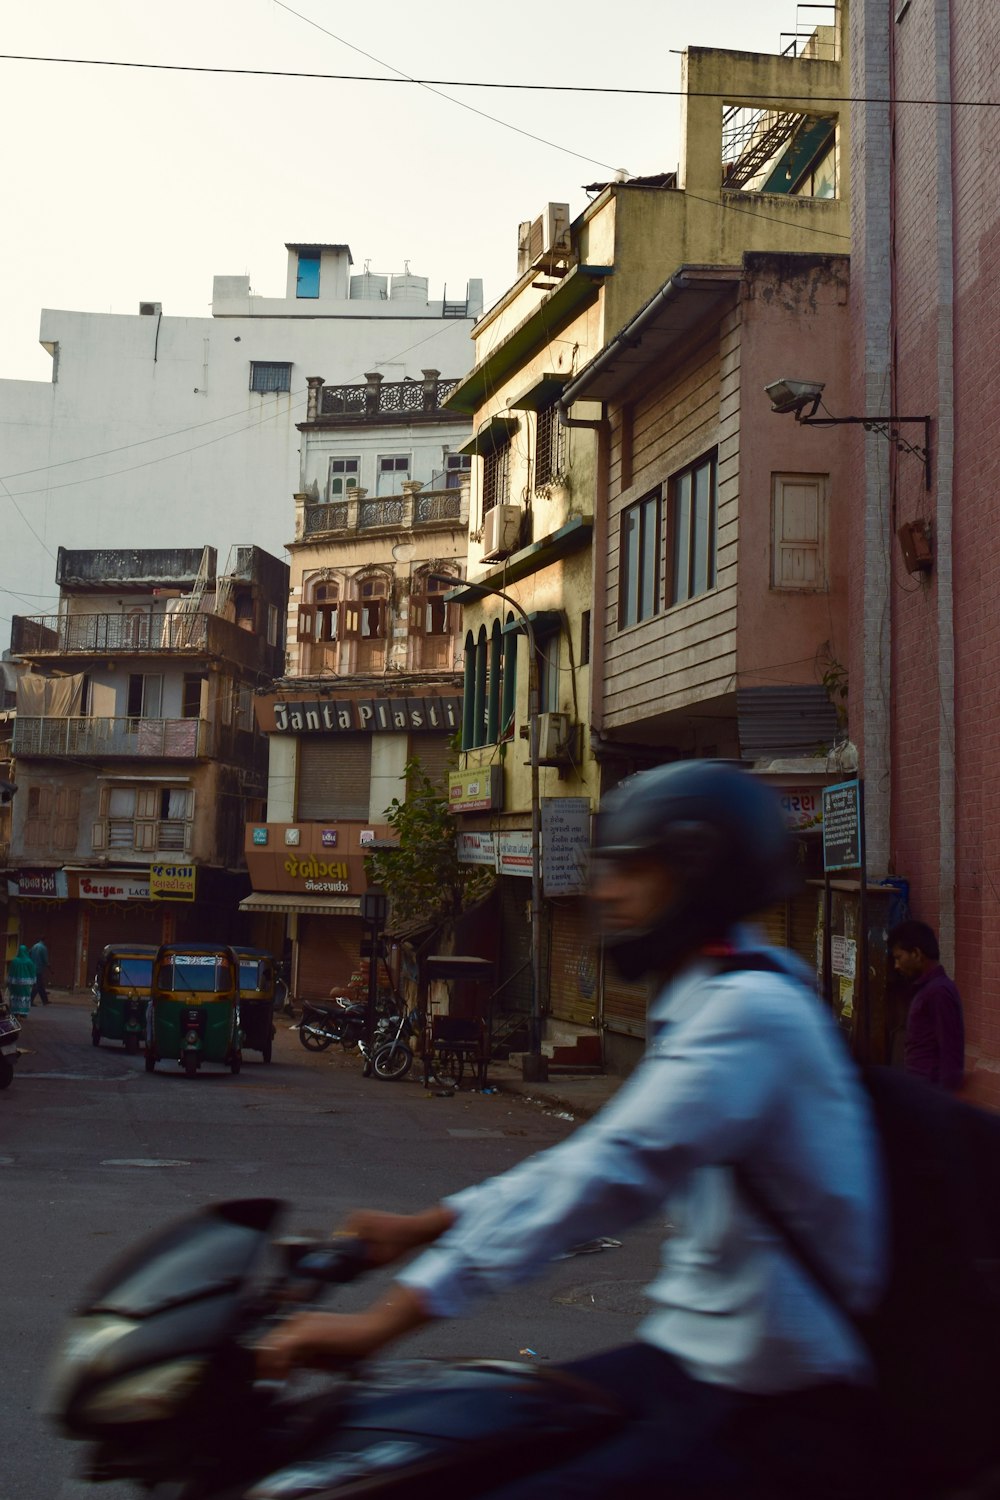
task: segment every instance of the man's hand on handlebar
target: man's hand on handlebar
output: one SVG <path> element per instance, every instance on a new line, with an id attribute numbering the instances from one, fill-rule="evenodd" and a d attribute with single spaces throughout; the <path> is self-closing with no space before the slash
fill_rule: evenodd
<path id="1" fill-rule="evenodd" d="M 299 1313 L 269 1331 L 256 1350 L 258 1378 L 274 1380 L 284 1379 L 296 1368 L 329 1369 L 363 1360 L 387 1344 L 431 1320 L 418 1293 L 406 1287 L 393 1286 L 386 1295 L 363 1312 L 355 1314 Z"/>
<path id="2" fill-rule="evenodd" d="M 370 1264 L 374 1267 L 389 1266 L 412 1251 L 439 1238 L 454 1223 L 454 1215 L 445 1207 L 439 1205 L 420 1213 L 404 1215 L 372 1210 L 359 1210 L 348 1216 L 344 1230 L 362 1240 L 366 1245 Z"/>

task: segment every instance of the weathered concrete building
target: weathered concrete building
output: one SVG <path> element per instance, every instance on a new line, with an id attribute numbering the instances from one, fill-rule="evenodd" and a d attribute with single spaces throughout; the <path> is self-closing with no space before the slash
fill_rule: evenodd
<path id="1" fill-rule="evenodd" d="M 264 801 L 267 750 L 253 713 L 254 690 L 282 667 L 288 566 L 254 546 L 238 546 L 220 574 L 214 549 L 58 551 L 56 574 L 61 599 L 58 613 L 13 620 L 12 653 L 22 664 L 11 748 L 17 769 L 8 865 L 22 938 L 46 937 L 56 985 L 87 984 L 103 945 L 124 936 L 155 944 L 178 936 L 201 940 L 237 940 L 238 901 L 248 888 L 242 851 L 245 820 Z"/>

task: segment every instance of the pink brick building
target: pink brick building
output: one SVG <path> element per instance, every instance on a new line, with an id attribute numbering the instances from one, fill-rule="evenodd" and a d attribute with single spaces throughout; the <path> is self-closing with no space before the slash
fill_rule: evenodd
<path id="1" fill-rule="evenodd" d="M 996 0 L 853 0 L 851 20 L 852 95 L 853 107 L 852 312 L 851 412 L 931 416 L 930 488 L 918 458 L 856 428 L 841 429 L 852 443 L 856 526 L 851 547 L 852 618 L 856 623 L 850 662 L 850 722 L 866 776 L 870 870 L 909 877 L 913 912 L 939 929 L 944 961 L 953 970 L 966 1002 L 972 1095 L 1000 1106 L 1000 967 L 994 952 L 1000 917 L 1000 798 L 992 754 L 1000 739 L 1000 610 L 996 601 L 1000 574 L 1000 364 L 997 354 L 1000 313 L 1000 203 L 993 180 L 1000 147 L 1000 111 L 976 106 L 997 97 L 1000 45 Z M 901 525 L 928 522 L 934 555 L 930 571 L 909 573 L 897 535 Z M 907 424 L 899 436 L 922 444 L 922 428 Z"/>

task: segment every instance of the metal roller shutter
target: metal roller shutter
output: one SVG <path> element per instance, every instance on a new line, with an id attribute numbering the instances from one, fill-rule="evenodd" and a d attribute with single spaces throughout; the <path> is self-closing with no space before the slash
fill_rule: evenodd
<path id="1" fill-rule="evenodd" d="M 368 819 L 371 775 L 371 737 L 367 734 L 340 734 L 335 736 L 312 739 L 304 737 L 299 740 L 299 779 L 297 815 L 302 820 Z"/>
<path id="2" fill-rule="evenodd" d="M 446 793 L 448 772 L 456 765 L 457 755 L 449 739 L 441 737 L 420 736 L 412 738 L 410 752 L 411 757 L 418 759 L 422 770 L 434 784 Z"/>
<path id="3" fill-rule="evenodd" d="M 516 1011 L 531 1012 L 531 965 L 530 882 L 520 877 L 501 876 L 498 881 L 501 927 L 497 970 L 498 1010 L 502 1012 Z"/>
<path id="4" fill-rule="evenodd" d="M 808 889 L 793 897 L 788 904 L 788 946 L 807 963 L 812 971 L 817 971 L 817 945 L 822 894 L 814 889 Z"/>
<path id="5" fill-rule="evenodd" d="M 92 902 L 84 913 L 85 923 L 83 938 L 84 960 L 83 966 L 86 980 L 93 978 L 102 949 L 109 943 L 126 941 L 159 945 L 163 940 L 164 911 L 162 906 L 154 909 L 125 904 Z"/>
<path id="6" fill-rule="evenodd" d="M 346 989 L 353 973 L 359 971 L 362 930 L 361 918 L 308 914 L 299 916 L 295 995 L 298 1000 L 326 1000 L 332 989 Z"/>
<path id="7" fill-rule="evenodd" d="M 599 954 L 594 934 L 594 926 L 587 902 L 581 899 L 568 899 L 550 903 L 549 950 L 549 1009 L 553 1018 L 584 1026 L 597 1026 Z"/>
<path id="8" fill-rule="evenodd" d="M 607 1029 L 625 1035 L 646 1038 L 646 1016 L 650 995 L 649 986 L 645 983 L 629 982 L 620 977 L 611 959 L 604 953 L 603 958 L 603 1022 Z"/>
<path id="9" fill-rule="evenodd" d="M 752 921 L 769 946 L 782 947 L 789 947 L 788 934 L 789 929 L 787 903 L 781 902 L 756 916 Z"/>
<path id="10" fill-rule="evenodd" d="M 20 898 L 18 902 L 18 916 L 21 942 L 30 948 L 40 939 L 45 942 L 50 957 L 49 987 L 71 989 L 87 981 L 77 976 L 77 906 L 75 902 L 33 901 Z"/>

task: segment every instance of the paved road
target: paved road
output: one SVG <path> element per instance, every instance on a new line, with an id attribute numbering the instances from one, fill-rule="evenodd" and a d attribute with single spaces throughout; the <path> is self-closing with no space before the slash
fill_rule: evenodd
<path id="1" fill-rule="evenodd" d="M 290 1201 L 289 1228 L 324 1232 L 355 1205 L 416 1209 L 561 1139 L 573 1126 L 517 1097 L 463 1093 L 445 1099 L 427 1094 L 415 1078 L 392 1085 L 363 1079 L 355 1061 L 339 1052 L 309 1055 L 281 1022 L 272 1065 L 265 1066 L 250 1052 L 239 1077 L 211 1068 L 189 1081 L 175 1065 L 161 1064 L 154 1076 L 115 1044 L 91 1047 L 87 1000 L 57 996 L 50 1008 L 34 1010 L 24 1025 L 24 1054 L 12 1087 L 0 1095 L 0 1240 L 10 1293 L 4 1323 L 2 1398 L 5 1449 L 0 1467 L 0 1500 L 121 1500 L 134 1492 L 121 1486 L 86 1487 L 72 1476 L 80 1455 L 73 1445 L 54 1439 L 44 1419 L 41 1391 L 47 1358 L 67 1314 L 98 1269 L 147 1232 L 211 1199 L 272 1194 Z M 642 1308 L 641 1289 L 655 1265 L 658 1236 L 654 1228 L 630 1234 L 623 1248 L 560 1262 L 544 1281 L 497 1299 L 472 1320 L 431 1326 L 411 1341 L 408 1352 L 510 1357 L 527 1347 L 551 1359 L 573 1357 L 627 1339 Z M 340 1307 L 361 1301 L 373 1290 L 372 1282 L 341 1295 Z"/>

